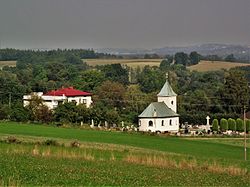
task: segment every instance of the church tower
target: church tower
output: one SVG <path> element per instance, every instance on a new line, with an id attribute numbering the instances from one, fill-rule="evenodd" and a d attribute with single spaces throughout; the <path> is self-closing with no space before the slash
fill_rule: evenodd
<path id="1" fill-rule="evenodd" d="M 173 90 L 168 81 L 168 72 L 166 75 L 166 81 L 160 92 L 157 96 L 158 98 L 158 102 L 163 102 L 171 109 L 176 113 L 177 113 L 177 95 Z"/>

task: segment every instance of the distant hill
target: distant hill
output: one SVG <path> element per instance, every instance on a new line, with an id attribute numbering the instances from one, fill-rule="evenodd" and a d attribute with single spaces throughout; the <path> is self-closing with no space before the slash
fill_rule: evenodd
<path id="1" fill-rule="evenodd" d="M 96 49 L 97 52 L 110 53 L 110 54 L 121 55 L 134 55 L 151 54 L 155 53 L 159 55 L 174 54 L 178 52 L 182 52 L 189 53 L 193 51 L 197 51 L 199 53 L 203 55 L 217 55 L 221 57 L 224 57 L 230 54 L 234 54 L 237 57 L 248 59 L 250 55 L 250 46 L 226 44 L 203 44 L 201 45 L 197 45 L 182 47 L 169 47 L 157 48 L 149 50 L 145 49 L 130 49 L 114 48 L 110 48 Z"/>

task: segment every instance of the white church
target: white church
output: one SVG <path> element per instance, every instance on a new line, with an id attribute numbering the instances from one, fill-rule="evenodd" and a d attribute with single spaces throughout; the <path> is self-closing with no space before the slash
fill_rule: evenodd
<path id="1" fill-rule="evenodd" d="M 177 113 L 177 95 L 173 90 L 168 81 L 168 75 L 166 75 L 167 77 L 166 82 L 160 92 L 157 96 L 158 100 L 158 102 L 154 102 L 152 103 L 138 116 L 139 120 L 139 131 L 163 132 L 178 132 L 179 130 L 179 116 Z"/>

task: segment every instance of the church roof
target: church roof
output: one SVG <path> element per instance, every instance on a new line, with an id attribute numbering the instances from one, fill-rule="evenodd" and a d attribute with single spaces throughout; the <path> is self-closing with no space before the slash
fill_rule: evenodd
<path id="1" fill-rule="evenodd" d="M 178 117 L 179 115 L 172 110 L 163 102 L 154 102 L 150 104 L 139 116 L 139 118 L 154 118 L 171 117 Z"/>
<path id="2" fill-rule="evenodd" d="M 167 79 L 166 82 L 162 88 L 160 92 L 157 96 L 167 97 L 168 96 L 177 96 L 177 95 L 173 90 L 168 81 Z"/>

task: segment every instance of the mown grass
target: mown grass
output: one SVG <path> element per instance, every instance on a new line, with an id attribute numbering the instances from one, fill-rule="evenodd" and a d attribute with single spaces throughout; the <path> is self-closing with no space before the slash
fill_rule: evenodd
<path id="1" fill-rule="evenodd" d="M 196 140 L 194 141 L 180 138 L 166 137 L 151 136 L 147 135 L 143 135 L 139 133 L 134 134 L 130 134 L 121 132 L 113 132 L 92 130 L 70 129 L 54 127 L 38 125 L 33 125 L 21 124 L 10 122 L 2 122 L 0 125 L 0 134 L 12 134 L 34 136 L 58 138 L 69 139 L 76 139 L 80 141 L 91 142 L 104 143 L 108 143 L 121 145 L 125 145 L 144 148 L 161 151 L 171 152 L 181 154 L 186 154 L 194 156 L 214 158 L 224 158 L 225 156 L 229 159 L 242 159 L 242 146 L 224 145 L 217 142 L 207 142 Z"/>

